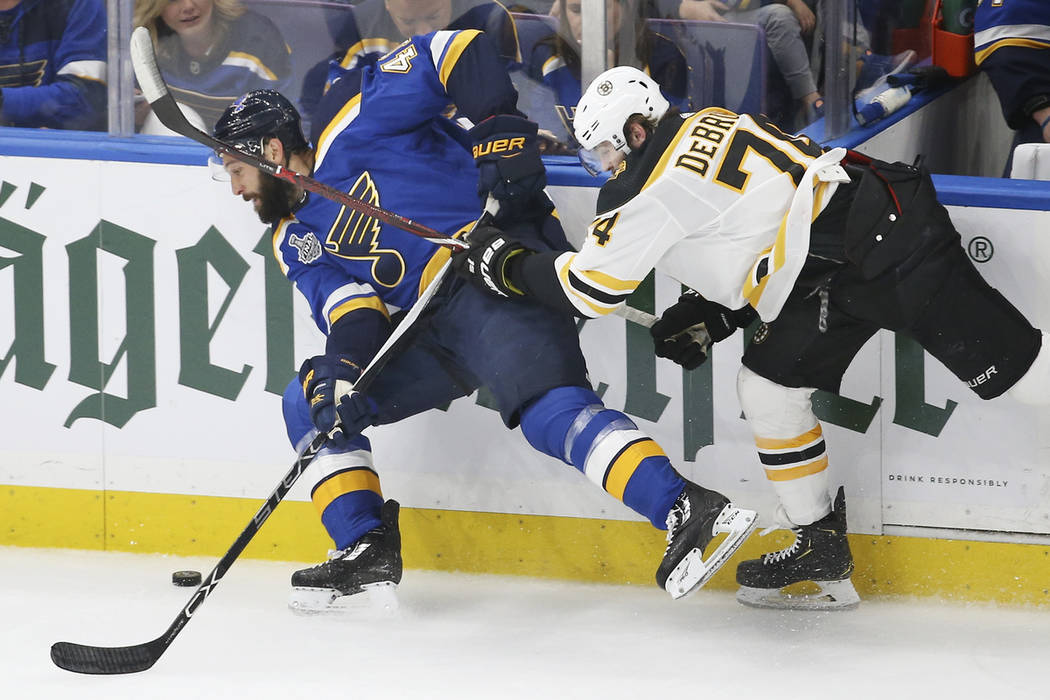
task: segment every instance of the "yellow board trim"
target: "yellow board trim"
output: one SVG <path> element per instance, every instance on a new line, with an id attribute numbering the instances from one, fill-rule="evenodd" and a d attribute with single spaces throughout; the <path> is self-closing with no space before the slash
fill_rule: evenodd
<path id="1" fill-rule="evenodd" d="M 576 581 L 642 585 L 653 588 L 653 596 L 666 595 L 655 589 L 653 578 L 665 546 L 664 533 L 644 522 L 407 508 L 400 511 L 404 561 L 408 569 L 419 569 L 517 575 Z M 253 499 L 0 485 L 0 545 L 175 554 L 181 556 L 222 556 L 261 506 L 261 499 Z M 1036 606 L 1050 609 L 1050 590 L 1046 576 L 1050 545 L 943 540 L 895 536 L 849 535 L 856 566 L 853 583 L 862 596 L 934 596 L 950 600 Z M 331 545 L 310 502 L 285 501 L 278 507 L 241 556 L 258 559 L 314 563 L 324 560 Z M 704 589 L 735 591 L 736 563 L 790 545 L 791 533 L 780 532 L 764 537 L 752 537 Z"/>
<path id="2" fill-rule="evenodd" d="M 622 501 L 627 484 L 641 461 L 649 457 L 660 456 L 666 456 L 663 450 L 651 438 L 634 443 L 622 451 L 607 471 L 604 487 L 609 494 Z"/>
<path id="3" fill-rule="evenodd" d="M 318 514 L 323 514 L 324 510 L 338 497 L 348 493 L 365 490 L 374 492 L 382 497 L 379 476 L 369 468 L 358 468 L 336 474 L 326 480 L 314 490 L 311 497 Z"/>
<path id="4" fill-rule="evenodd" d="M 819 459 L 809 463 L 793 467 L 781 469 L 764 468 L 768 480 L 778 482 L 789 481 L 799 479 L 824 471 L 828 465 L 828 458 L 826 454 Z"/>

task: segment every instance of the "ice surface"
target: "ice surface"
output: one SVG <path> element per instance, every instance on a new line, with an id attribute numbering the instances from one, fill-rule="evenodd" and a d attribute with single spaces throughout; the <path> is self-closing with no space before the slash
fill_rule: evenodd
<path id="1" fill-rule="evenodd" d="M 1050 697 L 1044 669 L 1050 646 L 1050 611 L 910 599 L 865 601 L 856 612 L 798 613 L 742 608 L 728 591 L 703 591 L 676 603 L 657 588 L 595 585 L 407 570 L 400 590 L 400 617 L 297 617 L 287 610 L 288 577 L 297 564 L 239 560 L 152 670 L 128 676 L 84 676 L 60 670 L 49 661 L 49 646 L 57 640 L 102 645 L 131 645 L 152 640 L 165 630 L 194 590 L 171 585 L 171 572 L 185 568 L 209 572 L 216 559 L 0 547 L 0 698 L 141 700 L 203 698 L 489 698 L 690 698 L 720 700 L 733 694 L 757 700 L 864 699 Z"/>

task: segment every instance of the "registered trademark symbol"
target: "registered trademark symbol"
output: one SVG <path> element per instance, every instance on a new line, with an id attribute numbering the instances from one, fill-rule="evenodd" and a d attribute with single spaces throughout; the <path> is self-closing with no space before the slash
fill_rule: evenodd
<path id="1" fill-rule="evenodd" d="M 981 236 L 977 236 L 970 240 L 968 247 L 968 253 L 972 260 L 979 263 L 987 262 L 994 256 L 994 248 L 992 243 L 988 238 Z"/>

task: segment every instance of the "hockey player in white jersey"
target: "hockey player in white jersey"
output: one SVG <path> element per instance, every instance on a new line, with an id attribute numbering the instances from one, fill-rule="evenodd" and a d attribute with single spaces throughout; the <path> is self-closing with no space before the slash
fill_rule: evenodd
<path id="1" fill-rule="evenodd" d="M 807 137 L 785 134 L 765 119 L 715 108 L 684 115 L 670 108 L 652 79 L 636 69 L 618 66 L 596 77 L 578 104 L 573 125 L 585 166 L 614 173 L 599 193 L 597 213 L 579 252 L 535 253 L 494 228 L 476 230 L 470 248 L 453 256 L 457 271 L 497 296 L 531 297 L 581 316 L 598 317 L 618 308 L 654 267 L 691 288 L 651 329 L 658 354 L 692 370 L 706 359 L 709 343 L 723 340 L 758 317 L 762 322 L 744 354 L 736 388 L 764 470 L 780 501 L 774 524 L 794 530 L 792 546 L 738 565 L 739 601 L 758 606 L 802 608 L 852 608 L 860 602 L 850 579 L 854 566 L 846 535 L 845 497 L 841 488 L 831 498 L 825 442 L 809 398 L 817 388 L 837 393 L 843 374 L 860 347 L 881 328 L 907 333 L 985 400 L 1007 392 L 1025 403 L 1044 404 L 1050 401 L 1050 355 L 1041 332 L 982 278 L 970 262 L 924 168 L 874 161 L 839 148 L 826 151 Z M 788 596 L 780 589 L 808 580 L 820 586 L 820 595 Z"/>

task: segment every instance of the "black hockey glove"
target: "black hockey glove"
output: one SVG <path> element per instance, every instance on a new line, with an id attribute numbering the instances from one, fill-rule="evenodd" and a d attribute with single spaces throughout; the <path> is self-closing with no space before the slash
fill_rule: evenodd
<path id="1" fill-rule="evenodd" d="M 543 190 L 547 183 L 544 167 L 540 157 L 536 123 L 514 115 L 503 114 L 490 117 L 469 130 L 473 141 L 472 151 L 479 174 L 478 192 L 483 202 L 490 194 L 502 204 L 523 205 Z"/>
<path id="2" fill-rule="evenodd" d="M 706 361 L 711 343 L 718 342 L 730 336 L 739 327 L 737 315 L 728 308 L 704 298 L 694 291 L 690 290 L 680 296 L 679 301 L 664 311 L 661 318 L 649 329 L 654 341 L 656 355 L 673 361 L 688 370 L 696 369 Z"/>
<path id="3" fill-rule="evenodd" d="M 320 432 L 330 432 L 338 422 L 342 430 L 331 438 L 331 443 L 338 448 L 345 447 L 350 440 L 375 422 L 378 408 L 374 401 L 360 392 L 353 390 L 353 385 L 361 375 L 363 369 L 344 354 L 316 356 L 305 361 L 299 371 L 299 379 L 303 387 L 305 397 L 310 407 L 311 421 Z"/>
<path id="4" fill-rule="evenodd" d="M 458 275 L 471 281 L 474 285 L 495 296 L 518 298 L 525 296 L 526 292 L 512 282 L 512 263 L 516 263 L 524 256 L 533 252 L 518 242 L 505 236 L 501 230 L 495 227 L 482 225 L 469 234 L 467 241 L 471 247 L 452 253 L 452 267 Z"/>

